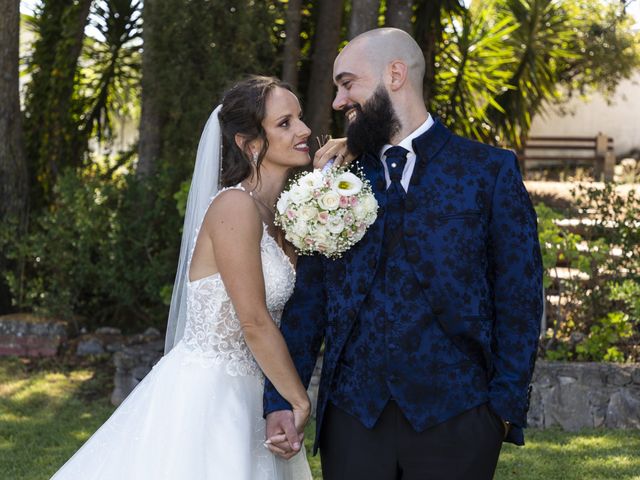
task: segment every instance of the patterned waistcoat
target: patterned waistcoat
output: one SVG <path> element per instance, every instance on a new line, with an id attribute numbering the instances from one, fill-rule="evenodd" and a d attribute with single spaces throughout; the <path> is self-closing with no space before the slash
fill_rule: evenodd
<path id="1" fill-rule="evenodd" d="M 419 431 L 443 418 L 450 418 L 474 406 L 487 401 L 487 372 L 464 354 L 444 332 L 436 320 L 429 302 L 425 299 L 407 255 L 403 229 L 405 205 L 404 199 L 396 197 L 389 188 L 386 197 L 386 205 L 382 213 L 384 224 L 381 254 L 373 281 L 340 357 L 330 395 L 330 402 L 359 419 L 368 429 L 373 427 L 390 398 L 396 402 L 415 430 Z M 458 394 L 452 403 L 450 395 L 443 395 L 442 389 L 455 390 Z M 413 175 L 421 175 L 419 167 Z M 429 403 L 430 409 L 422 408 Z"/>

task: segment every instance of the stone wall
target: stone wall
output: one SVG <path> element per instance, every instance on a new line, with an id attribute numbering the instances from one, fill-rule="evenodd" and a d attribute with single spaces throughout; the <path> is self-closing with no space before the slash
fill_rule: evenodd
<path id="1" fill-rule="evenodd" d="M 161 338 L 154 341 L 126 346 L 114 354 L 113 359 L 116 370 L 114 381 L 114 388 L 110 400 L 113 405 L 119 405 L 150 371 L 155 364 L 162 356 L 164 349 L 164 342 Z"/>
<path id="2" fill-rule="evenodd" d="M 640 429 L 640 364 L 582 363 L 571 363 L 538 361 L 534 374 L 528 419 L 529 427 L 542 429 L 557 426 L 569 431 L 598 427 Z M 154 363 L 162 356 L 162 342 L 157 341 L 144 344 L 126 347 L 115 354 L 114 361 L 116 367 L 115 388 L 111 398 L 113 404 L 118 405 L 150 370 Z M 322 361 L 319 357 L 308 391 L 314 408 L 312 413 L 314 417 Z"/>
<path id="3" fill-rule="evenodd" d="M 564 430 L 575 431 L 584 428 L 595 428 L 599 427 L 640 429 L 640 364 L 585 363 L 571 362 L 548 362 L 538 361 L 534 373 L 528 421 L 530 428 L 546 428 L 558 425 Z"/>
<path id="4" fill-rule="evenodd" d="M 21 313 L 0 316 L 0 356 L 10 355 L 36 357 L 45 356 L 55 356 L 62 344 L 67 338 L 67 324 L 60 320 L 41 317 L 34 315 Z"/>

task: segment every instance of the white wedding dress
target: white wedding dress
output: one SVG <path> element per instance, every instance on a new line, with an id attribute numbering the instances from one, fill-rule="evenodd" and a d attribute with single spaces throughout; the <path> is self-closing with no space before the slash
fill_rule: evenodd
<path id="1" fill-rule="evenodd" d="M 287 461 L 276 457 L 263 446 L 265 438 L 265 422 L 262 416 L 263 375 L 244 340 L 239 321 L 219 274 L 215 274 L 187 284 L 187 318 L 184 336 L 167 355 L 163 357 L 106 422 L 51 479 L 60 480 L 310 480 L 311 475 L 304 451 Z M 260 242 L 267 306 L 275 322 L 279 324 L 283 308 L 294 288 L 295 272 L 287 256 L 265 228 Z"/>

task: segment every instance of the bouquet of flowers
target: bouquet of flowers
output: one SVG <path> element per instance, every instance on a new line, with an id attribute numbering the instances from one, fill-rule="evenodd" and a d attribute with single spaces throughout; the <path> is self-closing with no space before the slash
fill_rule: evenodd
<path id="1" fill-rule="evenodd" d="M 343 169 L 329 169 L 325 172 L 316 169 L 312 172 L 299 175 L 293 182 L 289 189 L 284 191 L 278 199 L 275 223 L 282 227 L 285 233 L 285 238 L 291 242 L 301 254 L 310 254 L 319 252 L 330 258 L 338 258 L 363 237 L 367 229 L 375 220 L 377 215 L 378 206 L 369 181 Z"/>

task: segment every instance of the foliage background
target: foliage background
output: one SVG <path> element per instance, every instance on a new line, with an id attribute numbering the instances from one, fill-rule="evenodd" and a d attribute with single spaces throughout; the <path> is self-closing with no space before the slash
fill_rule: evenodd
<path id="1" fill-rule="evenodd" d="M 322 0 L 80 0 L 73 2 L 33 0 L 33 14 L 18 15 L 19 0 L 0 0 L 10 20 L 32 39 L 19 49 L 16 28 L 1 29 L 11 54 L 2 53 L 2 71 L 19 72 L 22 79 L 0 84 L 0 103 L 18 108 L 0 111 L 0 145 L 20 145 L 21 149 L 0 148 L 0 168 L 3 178 L 0 194 L 0 312 L 29 311 L 65 318 L 79 329 L 109 324 L 133 331 L 152 325 L 164 328 L 179 245 L 182 209 L 201 128 L 225 88 L 249 72 L 283 76 L 299 92 L 313 135 L 342 133 L 342 116 L 331 111 L 331 66 L 337 50 L 356 34 L 376 26 L 395 26 L 411 33 L 425 53 L 427 72 L 424 86 L 426 106 L 457 133 L 517 150 L 536 113 L 577 93 L 612 92 L 621 80 L 630 77 L 640 64 L 640 39 L 626 10 L 632 0 L 499 0 L 464 2 L 460 0 Z M 621 228 L 584 231 L 580 237 L 556 227 L 554 213 L 538 208 L 548 270 L 564 264 L 591 273 L 592 285 L 586 290 L 574 281 L 547 283 L 570 297 L 575 308 L 548 312 L 549 335 L 543 351 L 565 358 L 632 359 L 639 308 L 634 298 L 638 290 L 637 225 L 629 222 L 632 200 L 606 214 L 616 195 L 588 193 L 589 210 L 600 209 Z M 603 253 L 605 245 L 620 244 L 633 257 L 614 260 Z M 122 141 L 124 125 L 138 132 L 132 140 Z M 577 249 L 583 242 L 590 242 L 588 253 Z"/>

